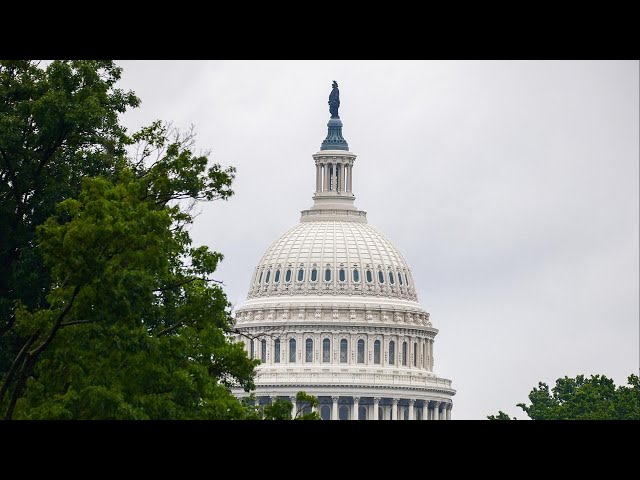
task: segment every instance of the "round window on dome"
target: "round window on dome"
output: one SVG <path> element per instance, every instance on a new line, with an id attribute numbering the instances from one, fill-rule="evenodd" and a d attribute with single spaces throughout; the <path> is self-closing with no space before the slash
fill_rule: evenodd
<path id="1" fill-rule="evenodd" d="M 288 283 L 291 281 L 291 269 L 287 269 L 285 275 L 285 282 Z"/>
<path id="2" fill-rule="evenodd" d="M 384 284 L 384 275 L 382 271 L 381 270 L 378 272 L 378 276 L 379 282 L 380 284 Z"/>
<path id="3" fill-rule="evenodd" d="M 331 281 L 331 269 L 326 267 L 325 272 L 324 280 L 327 282 Z"/>
<path id="4" fill-rule="evenodd" d="M 298 271 L 297 280 L 298 282 L 302 282 L 304 279 L 304 269 L 302 268 L 301 267 Z"/>
<path id="5" fill-rule="evenodd" d="M 268 284 L 270 280 L 270 270 L 268 270 L 265 278 L 265 283 Z"/>
<path id="6" fill-rule="evenodd" d="M 359 283 L 360 281 L 360 274 L 358 269 L 354 269 L 353 272 L 353 282 L 355 283 Z"/>
<path id="7" fill-rule="evenodd" d="M 317 270 L 318 269 L 314 268 L 311 271 L 311 280 L 312 282 L 316 282 L 317 280 Z"/>
<path id="8" fill-rule="evenodd" d="M 395 284 L 393 272 L 389 271 L 389 282 L 392 286 L 393 285 Z"/>
<path id="9" fill-rule="evenodd" d="M 277 269 L 274 276 L 274 283 L 279 283 L 280 279 L 280 269 Z"/>
<path id="10" fill-rule="evenodd" d="M 366 280 L 368 283 L 372 283 L 373 281 L 373 276 L 371 270 L 367 270 L 366 273 Z"/>
<path id="11" fill-rule="evenodd" d="M 346 278 L 346 274 L 344 269 L 340 269 L 339 272 L 339 281 L 341 282 L 345 282 Z"/>

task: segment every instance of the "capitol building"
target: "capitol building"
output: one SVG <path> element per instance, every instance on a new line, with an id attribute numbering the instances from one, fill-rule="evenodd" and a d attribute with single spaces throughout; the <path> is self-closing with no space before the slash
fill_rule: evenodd
<path id="1" fill-rule="evenodd" d="M 296 414 L 296 392 L 303 391 L 318 397 L 320 418 L 330 420 L 450 420 L 452 410 L 452 398 L 455 394 L 451 380 L 440 377 L 434 372 L 434 343 L 438 330 L 433 325 L 428 312 L 419 304 L 412 272 L 400 251 L 388 237 L 368 223 L 366 213 L 355 206 L 354 186 L 356 154 L 350 151 L 342 132 L 343 124 L 338 114 L 339 102 L 338 86 L 335 82 L 329 100 L 331 117 L 328 123 L 328 135 L 312 158 L 316 174 L 312 207 L 302 211 L 299 223 L 271 243 L 257 265 L 251 278 L 247 301 L 236 309 L 236 341 L 244 342 L 248 355 L 262 362 L 256 369 L 256 398 L 263 405 L 279 397 L 291 399 Z M 240 397 L 248 395 L 239 388 L 233 392 Z"/>

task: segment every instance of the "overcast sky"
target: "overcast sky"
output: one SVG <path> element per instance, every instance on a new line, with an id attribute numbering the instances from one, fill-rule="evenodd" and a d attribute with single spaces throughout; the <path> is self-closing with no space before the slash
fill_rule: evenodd
<path id="1" fill-rule="evenodd" d="M 398 247 L 411 267 L 420 302 L 439 331 L 435 344 L 435 373 L 452 380 L 455 389 L 453 419 L 479 419 L 502 410 L 523 419 L 527 416 L 515 404 L 528 401 L 527 395 L 540 380 L 552 385 L 558 377 L 604 373 L 620 384 L 639 369 L 639 61 L 120 61 L 124 69 L 121 87 L 134 90 L 142 100 L 141 107 L 122 116 L 125 125 L 134 130 L 156 119 L 170 120 L 183 129 L 195 124 L 198 148 L 211 149 L 211 161 L 237 167 L 234 198 L 204 205 L 191 232 L 196 244 L 206 244 L 226 256 L 215 277 L 223 281 L 230 301 L 237 306 L 245 300 L 251 274 L 269 244 L 299 221 L 300 211 L 311 206 L 315 171 L 312 157 L 325 137 L 331 80 L 339 82 L 343 132 L 352 152 L 358 155 L 354 170 L 356 206 L 368 212 L 369 223 L 383 231 Z"/>

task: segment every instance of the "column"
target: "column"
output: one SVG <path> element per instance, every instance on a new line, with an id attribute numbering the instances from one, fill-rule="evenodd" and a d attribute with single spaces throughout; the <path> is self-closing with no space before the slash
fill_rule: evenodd
<path id="1" fill-rule="evenodd" d="M 359 402 L 360 398 L 358 397 L 353 397 L 353 409 L 354 413 L 352 417 L 355 420 L 359 420 Z"/>
<path id="2" fill-rule="evenodd" d="M 433 346 L 433 340 L 431 340 L 430 343 L 430 368 L 432 372 L 433 370 L 434 365 Z"/>
<path id="3" fill-rule="evenodd" d="M 322 181 L 322 176 L 321 178 L 322 173 L 322 169 L 320 164 L 318 163 L 316 166 L 316 192 L 320 192 L 322 187 L 321 185 Z"/>
<path id="4" fill-rule="evenodd" d="M 327 164 L 328 169 L 329 187 L 330 190 L 333 191 L 333 177 L 335 177 L 335 165 L 336 164 L 332 163 L 331 164 Z"/>
<path id="5" fill-rule="evenodd" d="M 352 191 L 352 169 L 353 165 L 349 164 L 351 165 L 348 165 L 348 171 L 347 186 L 347 190 L 350 194 Z"/>
<path id="6" fill-rule="evenodd" d="M 423 401 L 422 412 L 422 420 L 428 420 L 428 412 L 429 414 L 428 407 L 428 401 Z"/>
<path id="7" fill-rule="evenodd" d="M 451 420 L 451 417 L 452 403 L 448 403 L 446 411 L 446 420 Z"/>
<path id="8" fill-rule="evenodd" d="M 378 397 L 374 397 L 373 400 L 373 412 L 372 419 L 375 420 L 379 420 L 379 406 L 380 398 Z"/>
<path id="9" fill-rule="evenodd" d="M 409 407 L 408 420 L 414 420 L 414 408 L 415 400 L 411 399 L 409 401 Z"/>
<path id="10" fill-rule="evenodd" d="M 329 181 L 329 164 L 325 162 L 323 166 L 324 170 L 324 186 L 323 191 L 328 191 L 330 186 Z"/>
<path id="11" fill-rule="evenodd" d="M 343 163 L 341 167 L 341 187 L 340 189 L 343 193 L 346 189 L 346 170 L 347 165 Z"/>
<path id="12" fill-rule="evenodd" d="M 337 420 L 339 419 L 338 414 L 338 406 L 339 396 L 332 396 L 332 403 L 333 401 L 332 408 L 332 413 L 331 420 Z"/>
<path id="13" fill-rule="evenodd" d="M 439 403 L 437 402 L 430 402 L 432 409 L 432 420 L 439 420 Z"/>
<path id="14" fill-rule="evenodd" d="M 289 396 L 290 400 L 293 405 L 292 412 L 292 417 L 294 420 L 297 414 L 297 404 L 296 397 L 294 396 Z"/>
<path id="15" fill-rule="evenodd" d="M 392 420 L 397 420 L 399 419 L 398 410 L 398 405 L 399 399 L 397 398 L 393 398 L 392 401 L 393 408 L 392 409 Z"/>

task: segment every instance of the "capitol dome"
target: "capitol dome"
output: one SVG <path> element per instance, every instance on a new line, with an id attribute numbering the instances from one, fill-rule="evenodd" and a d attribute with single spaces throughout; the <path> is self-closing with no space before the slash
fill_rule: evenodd
<path id="1" fill-rule="evenodd" d="M 284 295 L 334 295 L 351 297 L 355 301 L 360 297 L 368 296 L 385 297 L 417 301 L 410 270 L 401 253 L 383 233 L 366 223 L 334 220 L 330 221 L 304 221 L 293 227 L 270 245 L 257 266 L 249 290 L 249 298 L 255 298 Z"/>
<path id="2" fill-rule="evenodd" d="M 433 344 L 438 330 L 432 326 L 428 313 L 419 304 L 411 271 L 401 253 L 388 237 L 367 223 L 366 212 L 356 209 L 352 189 L 355 154 L 349 151 L 335 101 L 338 89 L 335 83 L 329 105 L 333 103 L 327 136 L 318 152 L 313 155 L 316 172 L 316 181 L 313 207 L 301 212 L 300 222 L 271 243 L 255 268 L 250 283 L 247 301 L 235 311 L 237 341 L 244 343 L 249 356 L 262 361 L 256 370 L 256 398 L 259 403 L 268 403 L 279 397 L 288 397 L 295 403 L 295 394 L 302 390 L 319 398 L 319 413 L 323 419 L 372 419 L 443 420 L 451 417 L 453 391 L 450 380 L 438 377 L 434 372 Z M 241 397 L 247 394 L 237 389 L 233 392 Z"/>

